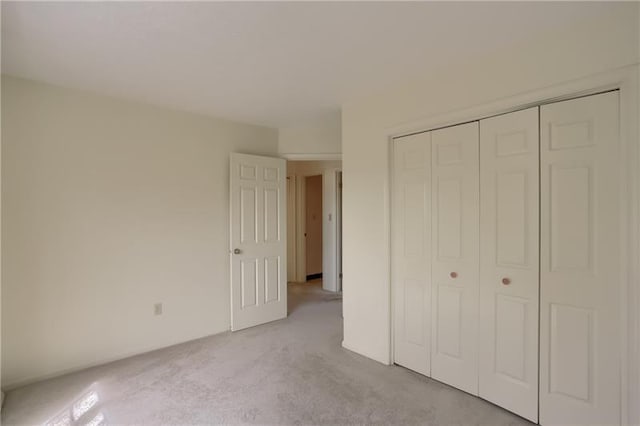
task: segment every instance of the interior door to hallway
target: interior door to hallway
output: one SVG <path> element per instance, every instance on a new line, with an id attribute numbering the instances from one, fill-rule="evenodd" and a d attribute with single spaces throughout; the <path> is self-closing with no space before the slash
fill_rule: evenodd
<path id="1" fill-rule="evenodd" d="M 231 329 L 235 331 L 286 317 L 287 310 L 286 225 L 286 162 L 282 159 L 243 154 L 232 153 L 230 159 L 230 234 L 231 278 Z"/>

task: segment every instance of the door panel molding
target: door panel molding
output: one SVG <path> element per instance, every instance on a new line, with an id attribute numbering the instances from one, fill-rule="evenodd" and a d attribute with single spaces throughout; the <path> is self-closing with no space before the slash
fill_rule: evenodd
<path id="1" fill-rule="evenodd" d="M 479 247 L 479 126 L 477 121 L 431 132 L 432 136 L 432 230 L 432 285 L 434 293 L 432 299 L 432 343 L 431 372 L 433 378 L 478 396 L 478 335 Z"/>
<path id="2" fill-rule="evenodd" d="M 231 330 L 235 331 L 286 317 L 287 311 L 287 297 L 286 288 L 287 281 L 286 192 L 286 164 L 284 159 L 250 155 L 246 154 L 232 153 L 230 159 L 230 265 Z"/>
<path id="3" fill-rule="evenodd" d="M 392 212 L 394 233 L 392 257 L 393 268 L 394 332 L 394 358 L 396 363 L 428 376 L 431 374 L 431 299 L 432 295 L 431 278 L 431 134 L 424 134 L 397 139 L 394 144 L 394 192 L 394 207 Z"/>
<path id="4" fill-rule="evenodd" d="M 480 243 L 480 283 L 479 382 L 480 396 L 534 422 L 538 420 L 539 251 L 539 132 L 538 107 L 480 120 Z"/>
<path id="5" fill-rule="evenodd" d="M 620 424 L 622 420 L 620 411 L 622 382 L 620 356 L 623 336 L 620 332 L 621 243 L 620 224 L 622 194 L 619 183 L 619 92 L 611 92 L 545 105 L 540 108 L 541 148 L 541 254 L 540 277 L 541 281 L 540 358 L 540 421 L 551 424 Z"/>

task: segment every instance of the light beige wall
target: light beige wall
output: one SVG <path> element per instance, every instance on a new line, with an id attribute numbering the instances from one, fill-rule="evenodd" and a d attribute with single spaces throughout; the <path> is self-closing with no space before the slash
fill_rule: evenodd
<path id="1" fill-rule="evenodd" d="M 2 320 L 1 322 L 2 315 L 1 308 L 2 302 L 1 295 L 0 298 L 0 366 L 2 365 Z M 5 395 L 3 390 L 3 377 L 1 371 L 3 370 L 0 368 L 0 411 L 1 411 Z M 2 272 L 1 261 L 0 264 L 0 295 L 2 294 Z M 1 243 L 2 239 L 1 234 L 1 225 L 0 228 L 0 259 L 2 259 L 1 248 L 2 244 Z M 1 154 L 2 148 L 1 135 L 0 137 L 0 165 L 1 163 Z M 0 199 L 0 223 L 2 222 L 1 213 L 2 209 L 1 204 L 1 196 Z M 0 130 L 2 127 L 0 118 L 0 120 Z M 0 177 L 0 188 L 2 186 Z M 0 167 L 0 175 L 1 177 L 1 165 Z M 0 98 L 1 96 L 1 89 L 0 91 Z"/>
<path id="2" fill-rule="evenodd" d="M 5 386 L 229 330 L 228 201 L 228 163 L 230 151 L 272 155 L 277 154 L 277 132 L 272 129 L 241 124 L 109 98 L 3 76 L 2 83 L 2 292 L 2 377 Z M 164 303 L 164 315 L 154 316 L 153 304 Z"/>
<path id="3" fill-rule="evenodd" d="M 631 353 L 629 365 L 631 365 L 630 378 L 636 377 L 636 381 L 630 380 L 630 400 L 640 401 L 640 313 L 631 311 L 631 315 L 635 315 L 635 333 L 636 337 L 635 346 L 631 346 Z M 634 410 L 630 412 L 630 419 L 629 423 L 640 425 L 640 404 L 637 404 Z M 638 59 L 640 57 L 640 7 L 638 7 L 636 36 L 637 36 Z M 635 294 L 630 294 L 630 303 L 634 303 L 636 307 L 640 307 L 640 288 L 636 287 Z M 635 188 L 631 188 L 640 194 L 640 170 L 637 170 L 635 176 L 637 176 Z M 640 255 L 636 261 L 636 268 L 635 272 L 637 277 L 640 277 Z M 638 108 L 639 113 L 637 119 L 637 130 L 639 136 L 640 134 L 640 108 Z M 638 101 L 640 104 L 640 83 L 638 86 Z M 636 151 L 637 156 L 640 160 L 640 145 Z M 635 225 L 636 233 L 640 228 L 640 222 Z M 638 81 L 640 81 L 640 68 L 638 68 Z M 638 247 L 640 253 L 640 241 L 638 241 L 636 247 Z M 640 204 L 638 208 L 640 211 Z"/>
<path id="4" fill-rule="evenodd" d="M 309 121 L 298 123 L 294 126 L 284 127 L 279 129 L 279 145 L 278 150 L 281 155 L 292 154 L 336 154 L 342 151 L 341 115 L 339 111 L 327 113 L 320 117 Z"/>
<path id="5" fill-rule="evenodd" d="M 638 3 L 620 3 L 612 13 L 558 32 L 547 34 L 520 46 L 485 57 L 480 60 L 386 90 L 377 95 L 343 104 L 343 159 L 344 181 L 343 222 L 344 278 L 344 346 L 384 363 L 390 362 L 391 340 L 390 332 L 389 163 L 389 136 L 393 129 L 406 123 L 438 116 L 614 69 L 638 62 Z"/>
<path id="6" fill-rule="evenodd" d="M 323 235 L 322 225 L 323 219 L 322 192 L 322 175 L 309 176 L 305 178 L 306 192 L 305 190 L 306 212 L 306 227 L 305 231 L 306 235 L 306 276 L 314 274 L 322 273 L 323 249 L 322 239 Z"/>
<path id="7" fill-rule="evenodd" d="M 2 320 L 1 322 L 2 314 L 1 309 L 2 301 L 1 303 L 2 285 L 2 273 L 1 260 L 0 262 L 0 366 L 2 365 Z M 2 409 L 4 398 L 4 393 L 2 390 L 3 383 L 2 370 L 0 367 L 0 411 Z M 1 167 L 2 137 L 0 131 L 0 189 L 2 185 L 1 172 Z M 2 259 L 2 248 L 1 225 L 0 228 L 0 259 Z M 0 224 L 2 221 L 2 216 L 1 214 L 2 208 L 1 195 L 0 198 Z M 0 7 L 0 24 L 2 21 L 2 12 L 1 14 L 2 7 Z M 2 127 L 2 123 L 1 112 L 0 115 L 0 130 Z M 2 89 L 1 91 L 2 84 L 0 84 L 0 100 L 2 95 Z M 1 58 L 0 61 L 0 69 L 2 69 L 1 64 Z M 1 29 L 0 32 L 1 35 Z"/>

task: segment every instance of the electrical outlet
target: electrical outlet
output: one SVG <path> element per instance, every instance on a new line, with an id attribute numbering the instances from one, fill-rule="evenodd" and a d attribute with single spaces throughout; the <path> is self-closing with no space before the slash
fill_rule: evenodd
<path id="1" fill-rule="evenodd" d="M 162 303 L 156 303 L 154 306 L 154 315 L 162 315 L 163 311 L 163 307 Z"/>

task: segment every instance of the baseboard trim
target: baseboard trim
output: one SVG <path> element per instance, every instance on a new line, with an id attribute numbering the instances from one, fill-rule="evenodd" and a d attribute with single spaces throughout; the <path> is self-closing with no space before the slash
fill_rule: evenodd
<path id="1" fill-rule="evenodd" d="M 23 379 L 18 380 L 2 385 L 2 399 L 4 399 L 4 392 L 8 392 L 18 388 L 42 381 L 51 379 L 85 370 L 92 368 L 101 366 L 127 359 L 180 345 L 221 334 L 226 333 L 231 333 L 231 328 L 199 337 L 192 338 L 163 346 L 153 347 L 105 358 L 101 360 L 91 363 L 83 364 L 79 366 L 55 371 L 50 373 L 33 376 Z"/>
<path id="2" fill-rule="evenodd" d="M 390 361 L 391 360 L 383 360 L 379 358 L 371 356 L 359 350 L 348 344 L 343 340 L 341 344 L 342 347 L 347 350 L 356 354 L 372 360 L 382 364 L 385 365 L 392 365 Z"/>

